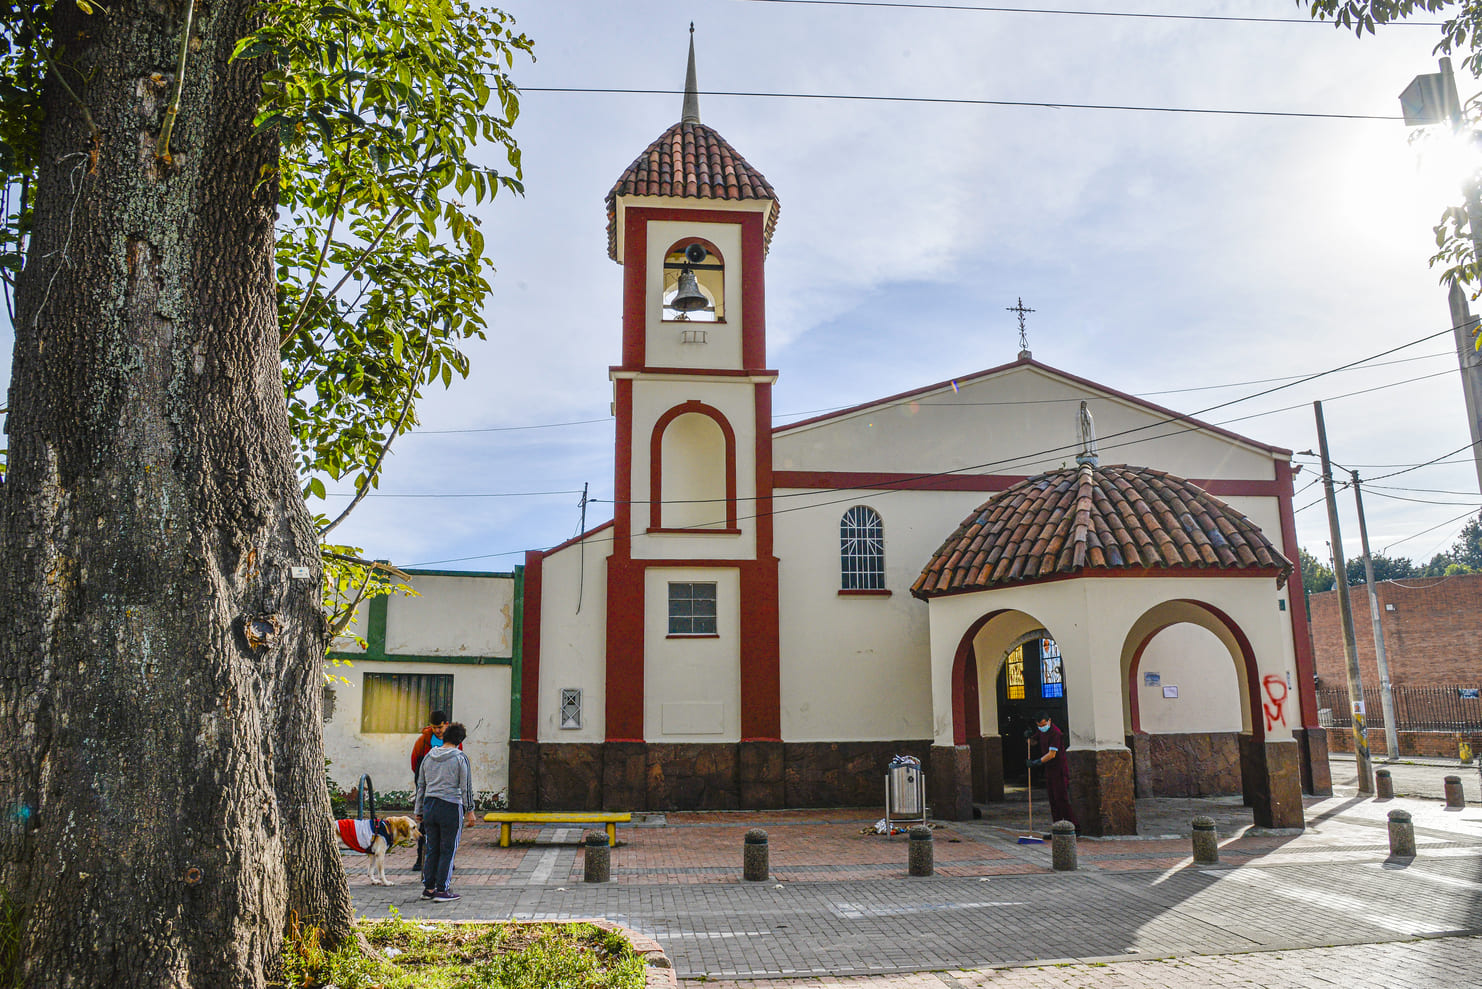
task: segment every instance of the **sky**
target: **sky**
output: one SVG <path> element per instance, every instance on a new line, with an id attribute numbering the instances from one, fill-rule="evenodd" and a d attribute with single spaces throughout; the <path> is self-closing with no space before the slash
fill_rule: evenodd
<path id="1" fill-rule="evenodd" d="M 1442 139 L 1412 143 L 1396 98 L 1416 74 L 1436 72 L 1437 26 L 1392 26 L 1365 38 L 1309 21 L 1290 0 L 1044 0 L 1015 6 L 1301 20 L 1279 23 L 734 0 L 510 0 L 503 6 L 535 43 L 536 61 L 517 61 L 511 75 L 524 92 L 514 132 L 523 153 L 525 196 L 501 195 L 480 212 L 494 274 L 487 340 L 470 345 L 471 375 L 420 403 L 421 427 L 396 442 L 381 484 L 334 536 L 400 566 L 502 572 L 578 532 L 580 491 L 589 484 L 588 526 L 611 517 L 613 436 L 607 368 L 620 360 L 620 268 L 606 256 L 604 196 L 627 165 L 680 114 L 689 23 L 694 21 L 702 118 L 770 180 L 783 207 L 767 263 L 768 365 L 781 373 L 773 397 L 779 423 L 1011 362 L 1019 349 L 1014 304 L 1029 306 L 1027 334 L 1035 359 L 1281 447 L 1317 449 L 1311 401 L 1323 400 L 1333 459 L 1377 480 L 1364 493 L 1373 550 L 1424 561 L 1448 546 L 1482 498 L 1468 453 L 1388 479 L 1383 475 L 1456 451 L 1471 442 L 1450 333 L 1353 369 L 1211 410 L 1287 381 L 1361 360 L 1451 327 L 1445 292 L 1428 266 L 1436 219 L 1457 196 L 1464 162 Z M 1327 523 L 1312 465 L 1297 476 L 1298 540 L 1326 559 Z M 1076 108 L 1068 104 L 1380 116 L 1391 120 Z M 730 92 L 1026 102 L 1050 107 L 725 95 Z M 1346 552 L 1359 551 L 1352 493 L 1341 492 Z M 0 381 L 10 376 L 11 334 L 0 327 Z M 662 90 L 660 94 L 543 92 L 563 88 Z M 1464 99 L 1482 88 L 1469 77 L 1457 79 Z"/>

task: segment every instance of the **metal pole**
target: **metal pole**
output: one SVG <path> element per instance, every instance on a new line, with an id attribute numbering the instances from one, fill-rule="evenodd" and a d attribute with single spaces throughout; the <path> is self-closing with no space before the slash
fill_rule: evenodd
<path id="1" fill-rule="evenodd" d="M 1474 340 L 1477 325 L 1470 311 L 1465 291 L 1454 281 L 1450 287 L 1449 300 L 1471 436 L 1473 443 L 1472 451 L 1480 490 L 1482 490 L 1482 355 L 1478 354 Z M 1463 187 L 1470 236 L 1474 251 L 1473 265 L 1482 265 L 1482 202 L 1477 181 L 1469 177 Z M 1450 59 L 1444 56 L 1439 61 L 1446 112 L 1454 130 L 1460 132 L 1465 124 Z"/>
<path id="2" fill-rule="evenodd" d="M 1351 475 L 1357 507 L 1363 557 L 1377 666 L 1380 679 L 1382 712 L 1385 724 L 1386 762 L 1395 762 L 1398 756 L 1397 727 L 1380 609 L 1366 526 L 1359 474 L 1355 469 Z"/>
<path id="3" fill-rule="evenodd" d="M 1356 759 L 1359 794 L 1373 795 L 1374 781 L 1372 763 L 1366 740 L 1362 678 L 1357 659 L 1355 635 L 1342 548 L 1339 520 L 1321 402 L 1317 401 L 1314 405 L 1324 488 L 1329 520 L 1336 587 L 1344 642 L 1353 742 Z"/>

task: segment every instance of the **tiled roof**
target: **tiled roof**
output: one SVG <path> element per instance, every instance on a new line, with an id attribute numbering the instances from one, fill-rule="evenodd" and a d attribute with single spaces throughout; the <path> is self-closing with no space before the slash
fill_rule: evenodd
<path id="1" fill-rule="evenodd" d="M 769 247 L 780 207 L 775 192 L 761 173 L 748 164 L 713 128 L 697 122 L 681 121 L 668 129 L 646 149 L 624 172 L 607 196 L 609 255 L 616 261 L 616 198 L 627 195 L 732 200 L 769 200 L 773 203 L 764 232 L 764 250 Z"/>
<path id="2" fill-rule="evenodd" d="M 975 510 L 937 550 L 911 589 L 920 598 L 987 589 L 1095 570 L 1211 568 L 1275 572 L 1279 587 L 1293 568 L 1254 522 L 1191 482 L 1155 469 L 1126 466 L 1098 467 L 1086 464 L 1038 475 L 1006 489 Z"/>

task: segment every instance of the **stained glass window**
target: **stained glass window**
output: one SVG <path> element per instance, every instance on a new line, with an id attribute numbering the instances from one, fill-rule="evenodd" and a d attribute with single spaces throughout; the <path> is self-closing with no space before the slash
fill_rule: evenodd
<path id="1" fill-rule="evenodd" d="M 1008 655 L 1005 661 L 1005 670 L 1007 689 L 1007 700 L 1021 700 L 1025 698 L 1024 666 L 1023 646 L 1015 647 Z"/>
<path id="2" fill-rule="evenodd" d="M 1064 698 L 1063 666 L 1060 652 L 1055 642 L 1047 637 L 1040 640 L 1041 658 L 1041 698 Z"/>

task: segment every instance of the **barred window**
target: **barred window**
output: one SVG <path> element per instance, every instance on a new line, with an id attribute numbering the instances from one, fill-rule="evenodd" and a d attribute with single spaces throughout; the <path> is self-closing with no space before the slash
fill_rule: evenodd
<path id="1" fill-rule="evenodd" d="M 867 506 L 857 504 L 846 511 L 840 520 L 841 587 L 845 590 L 878 590 L 885 589 L 883 527 L 879 514 Z"/>
<path id="2" fill-rule="evenodd" d="M 562 688 L 560 694 L 560 729 L 580 729 L 582 725 L 582 690 L 578 688 Z"/>
<path id="3" fill-rule="evenodd" d="M 715 583 L 684 582 L 672 582 L 668 584 L 669 593 L 668 610 L 670 635 L 713 635 L 717 633 L 717 596 Z"/>
<path id="4" fill-rule="evenodd" d="M 433 709 L 445 712 L 451 720 L 453 713 L 453 674 L 407 674 L 366 672 L 363 678 L 362 733 L 419 733 L 426 724 Z"/>

